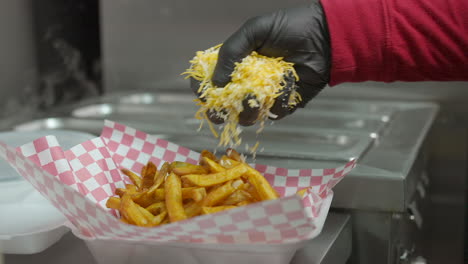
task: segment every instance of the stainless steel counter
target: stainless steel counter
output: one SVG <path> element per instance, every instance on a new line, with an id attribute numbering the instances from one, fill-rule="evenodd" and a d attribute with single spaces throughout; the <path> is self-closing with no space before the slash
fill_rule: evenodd
<path id="1" fill-rule="evenodd" d="M 423 143 L 436 115 L 438 108 L 436 104 L 419 102 L 349 100 L 335 99 L 316 99 L 303 109 L 299 109 L 295 114 L 264 128 L 265 132 L 258 137 L 255 132 L 257 127 L 245 128 L 242 135 L 243 142 L 253 146 L 259 139 L 265 152 L 259 152 L 255 162 L 290 168 L 334 168 L 353 158 L 359 158 L 358 167 L 337 186 L 333 207 L 366 210 L 404 212 L 417 183 L 413 170 L 420 170 L 417 157 L 423 147 Z M 49 112 L 47 117 L 10 126 L 17 131 L 26 131 L 42 129 L 64 129 L 81 131 L 99 135 L 103 124 L 103 119 L 109 119 L 161 137 L 170 141 L 195 150 L 215 149 L 217 142 L 206 127 L 194 136 L 199 121 L 192 118 L 196 108 L 191 94 L 160 91 L 158 94 L 129 92 L 111 94 Z"/>
<path id="2" fill-rule="evenodd" d="M 302 250 L 298 251 L 291 264 L 345 264 L 351 253 L 351 228 L 349 216 L 344 214 L 330 213 L 320 236 L 306 244 Z M 26 264 L 35 263 L 40 264 L 44 263 L 51 264 L 84 264 L 97 264 L 83 241 L 75 237 L 73 234 L 69 233 L 61 239 L 58 243 L 41 253 L 32 255 L 5 255 L 5 264 Z"/>

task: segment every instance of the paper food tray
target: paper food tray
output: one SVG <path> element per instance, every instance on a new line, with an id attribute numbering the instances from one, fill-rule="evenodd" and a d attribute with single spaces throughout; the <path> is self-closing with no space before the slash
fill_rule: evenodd
<path id="1" fill-rule="evenodd" d="M 0 159 L 0 252 L 7 254 L 35 254 L 45 250 L 62 238 L 69 230 L 64 224 L 68 219 L 59 211 L 41 194 L 27 181 L 20 175 L 6 162 Z M 11 146 L 17 147 L 41 137 L 52 134 L 61 141 L 62 146 L 69 148 L 90 139 L 95 138 L 95 135 L 80 132 L 61 130 L 40 130 L 36 131 L 26 131 L 22 132 L 12 131 L 8 131 L 0 132 L 0 141 L 5 141 Z M 32 215 L 34 220 L 30 220 Z"/>
<path id="2" fill-rule="evenodd" d="M 85 240 L 98 261 L 117 252 L 126 252 L 127 258 L 121 258 L 118 263 L 144 263 L 145 257 L 152 257 L 152 263 L 159 260 L 152 253 L 158 248 L 167 247 L 167 256 L 172 249 L 177 257 L 180 247 L 191 253 L 185 256 L 190 256 L 199 262 L 210 263 L 218 252 L 227 264 L 225 257 L 242 254 L 247 264 L 259 261 L 256 255 L 267 257 L 273 252 L 283 252 L 282 256 L 284 261 L 271 263 L 287 263 L 303 242 L 318 235 L 328 212 L 332 194 L 331 190 L 356 164 L 355 159 L 341 167 L 332 169 L 287 169 L 257 164 L 251 164 L 254 168 L 261 172 L 282 197 L 278 199 L 261 202 L 209 215 L 205 215 L 153 228 L 138 227 L 122 223 L 105 206 L 107 199 L 114 195 L 115 188 L 121 188 L 130 181 L 120 172 L 120 168 L 127 168 L 137 172 L 150 160 L 159 167 L 165 161 L 183 161 L 195 164 L 200 157 L 199 153 L 118 123 L 106 120 L 101 136 L 82 143 L 68 150 L 63 150 L 54 136 L 43 137 L 15 149 L 0 143 L 0 155 L 5 159 L 42 194 L 71 221 L 69 225 L 74 234 Z M 306 187 L 310 187 L 303 198 L 293 194 Z M 172 260 L 166 259 L 163 263 Z"/>

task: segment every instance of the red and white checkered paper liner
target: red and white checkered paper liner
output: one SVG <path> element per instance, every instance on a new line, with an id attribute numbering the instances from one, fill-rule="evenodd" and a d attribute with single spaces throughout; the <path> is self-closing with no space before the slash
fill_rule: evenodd
<path id="1" fill-rule="evenodd" d="M 194 218 L 153 228 L 139 227 L 125 224 L 118 220 L 113 212 L 105 207 L 106 200 L 113 195 L 116 188 L 124 187 L 129 179 L 120 172 L 119 168 L 128 168 L 137 172 L 150 160 L 160 167 L 164 161 L 181 161 L 197 163 L 200 154 L 183 147 L 115 122 L 106 121 L 101 136 L 85 142 L 65 151 L 61 148 L 55 136 L 43 137 L 15 149 L 0 142 L 0 155 L 5 159 L 43 195 L 68 218 L 75 234 L 87 239 L 103 239 L 137 241 L 149 243 L 157 243 L 175 241 L 198 243 L 285 243 L 296 242 L 310 238 L 315 229 L 314 218 L 318 215 L 322 200 L 341 179 L 355 167 L 356 161 L 351 161 L 342 167 L 333 169 L 317 169 L 291 170 L 256 164 L 251 165 L 263 174 L 283 198 L 262 202 L 210 215 L 199 216 Z M 303 198 L 293 194 L 306 187 L 311 187 Z"/>

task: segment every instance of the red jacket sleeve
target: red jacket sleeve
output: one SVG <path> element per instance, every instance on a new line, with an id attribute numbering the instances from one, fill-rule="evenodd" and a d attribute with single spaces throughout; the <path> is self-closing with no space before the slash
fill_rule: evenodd
<path id="1" fill-rule="evenodd" d="M 386 82 L 399 81 L 459 81 L 468 80 L 468 0 L 321 0 L 326 16 L 330 33 L 332 57 L 332 64 L 330 86 L 345 82 L 380 81 Z"/>

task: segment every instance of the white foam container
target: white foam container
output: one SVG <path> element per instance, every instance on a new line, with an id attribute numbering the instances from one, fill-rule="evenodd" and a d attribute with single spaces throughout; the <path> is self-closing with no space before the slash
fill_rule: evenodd
<path id="1" fill-rule="evenodd" d="M 264 244 L 259 245 L 243 244 L 205 244 L 183 243 L 165 243 L 154 245 L 150 245 L 142 243 L 125 241 L 105 240 L 85 240 L 87 246 L 92 253 L 98 264 L 132 264 L 161 263 L 206 264 L 218 263 L 227 264 L 259 264 L 263 263 L 274 264 L 285 264 L 289 263 L 298 249 L 302 248 L 307 241 L 303 241 L 299 243 L 285 244 L 274 244 L 270 245 Z M 312 239 L 320 234 L 326 219 L 333 198 L 333 194 L 330 195 L 324 199 L 320 213 L 315 222 L 317 227 L 312 236 Z"/>
<path id="2" fill-rule="evenodd" d="M 0 159 L 0 253 L 11 254 L 33 254 L 41 252 L 55 243 L 65 234 L 70 230 L 65 225 L 67 221 L 66 217 L 58 210 L 45 198 L 28 182 L 23 178 L 8 164 L 4 161 Z M 69 148 L 95 137 L 94 135 L 78 132 L 58 130 L 48 130 L 46 131 L 22 132 L 4 132 L 0 133 L 0 141 L 6 142 L 9 146 L 19 146 L 32 141 L 38 138 L 48 135 L 55 135 L 64 148 Z"/>

